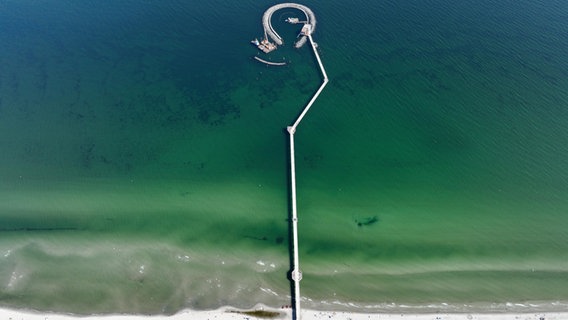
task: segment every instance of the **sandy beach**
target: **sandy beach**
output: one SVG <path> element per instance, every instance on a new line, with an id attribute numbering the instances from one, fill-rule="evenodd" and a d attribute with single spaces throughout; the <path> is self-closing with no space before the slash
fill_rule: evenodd
<path id="1" fill-rule="evenodd" d="M 265 308 L 259 307 L 253 310 L 257 311 L 262 310 L 270 314 L 264 317 L 255 315 L 248 310 L 239 310 L 229 307 L 225 307 L 216 310 L 204 311 L 200 311 L 186 310 L 171 316 L 159 315 L 152 316 L 136 315 L 105 315 L 81 316 L 45 313 L 4 309 L 0 309 L 0 318 L 8 320 L 69 320 L 84 319 L 125 320 L 179 320 L 183 319 L 206 320 L 210 320 L 214 319 L 225 320 L 241 319 L 245 320 L 260 319 L 291 319 L 292 315 L 291 310 L 282 310 Z M 464 313 L 457 314 L 445 313 L 417 314 L 407 314 L 393 313 L 389 314 L 377 313 L 363 313 L 333 312 L 310 310 L 302 310 L 302 319 L 328 319 L 349 320 L 382 319 L 386 320 L 393 319 L 432 320 L 502 320 L 555 320 L 568 319 L 568 313 L 498 313 L 486 314 Z"/>

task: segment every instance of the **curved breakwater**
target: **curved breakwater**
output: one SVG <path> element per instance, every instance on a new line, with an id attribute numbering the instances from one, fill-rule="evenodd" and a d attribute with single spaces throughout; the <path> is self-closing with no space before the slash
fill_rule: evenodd
<path id="1" fill-rule="evenodd" d="M 258 57 L 259 56 L 255 56 L 254 59 L 260 62 L 268 65 L 279 66 L 283 66 L 287 64 L 286 62 L 275 62 L 267 61 Z"/>
<path id="2" fill-rule="evenodd" d="M 294 3 L 280 3 L 282 4 L 277 4 L 267 9 L 263 15 L 262 20 L 263 27 L 265 32 L 273 41 L 279 45 L 283 45 L 283 40 L 281 36 L 275 31 L 272 25 L 271 19 L 274 12 L 281 9 L 288 8 L 293 8 L 297 9 L 301 11 L 305 14 L 307 23 L 312 25 L 312 32 L 314 32 L 316 27 L 317 21 L 315 16 L 312 10 L 306 6 L 300 4 Z"/>

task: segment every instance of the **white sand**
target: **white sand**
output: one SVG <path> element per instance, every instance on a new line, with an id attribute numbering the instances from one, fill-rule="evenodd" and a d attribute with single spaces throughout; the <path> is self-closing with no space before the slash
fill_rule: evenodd
<path id="1" fill-rule="evenodd" d="M 302 310 L 302 320 L 315 319 L 356 320 L 381 319 L 385 320 L 400 319 L 423 320 L 533 320 L 568 320 L 568 312 L 564 313 L 513 313 L 491 314 L 397 314 L 379 314 L 375 313 L 371 314 L 339 312 L 331 312 L 308 310 Z M 231 312 L 237 310 L 230 308 L 221 308 L 221 309 L 210 311 L 195 311 L 187 310 L 172 316 L 152 316 L 130 315 L 117 315 L 93 316 L 83 317 L 59 314 L 39 313 L 4 309 L 0 309 L 0 319 L 5 320 L 85 320 L 89 319 L 114 320 L 183 320 L 189 319 L 196 320 L 230 320 L 234 319 L 245 320 L 253 320 L 258 318 L 248 315 Z M 280 312 L 281 316 L 274 319 L 291 319 L 291 310 L 266 310 Z"/>

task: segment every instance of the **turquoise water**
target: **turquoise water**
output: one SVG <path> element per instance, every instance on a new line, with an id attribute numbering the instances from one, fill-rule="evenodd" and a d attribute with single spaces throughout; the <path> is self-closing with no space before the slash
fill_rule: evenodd
<path id="1" fill-rule="evenodd" d="M 291 62 L 285 68 L 269 68 L 251 59 L 258 51 L 247 42 L 262 35 L 261 15 L 273 3 L 211 1 L 203 4 L 180 1 L 144 2 L 132 1 L 98 4 L 49 1 L 3 1 L 0 19 L 0 306 L 77 313 L 173 313 L 184 308 L 207 309 L 227 305 L 250 307 L 259 302 L 276 307 L 289 304 L 288 191 L 287 136 L 283 128 L 292 123 L 322 81 L 310 48 L 295 50 L 288 43 L 266 58 Z M 477 1 L 471 4 L 442 1 L 357 1 L 301 2 L 312 9 L 319 20 L 315 36 L 330 82 L 298 129 L 296 141 L 303 305 L 314 308 L 378 311 L 393 310 L 568 310 L 568 52 L 568 6 L 562 1 Z M 284 24 L 285 18 L 299 14 L 291 9 L 276 12 L 273 23 L 290 44 L 298 27 Z"/>

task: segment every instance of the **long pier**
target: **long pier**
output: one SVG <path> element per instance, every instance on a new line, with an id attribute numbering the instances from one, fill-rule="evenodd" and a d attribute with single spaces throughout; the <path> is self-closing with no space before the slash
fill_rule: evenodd
<path id="1" fill-rule="evenodd" d="M 329 81 L 320 57 L 318 53 L 316 45 L 311 35 L 308 36 L 311 46 L 316 57 L 323 76 L 323 81 L 319 88 L 293 124 L 287 127 L 290 139 L 290 163 L 291 185 L 292 209 L 293 246 L 293 251 L 294 255 L 293 260 L 293 269 L 291 273 L 292 280 L 294 281 L 294 319 L 300 320 L 301 316 L 300 295 L 300 282 L 302 279 L 302 274 L 300 270 L 299 257 L 298 230 L 297 203 L 296 187 L 295 158 L 294 135 L 300 123 Z"/>
<path id="2" fill-rule="evenodd" d="M 291 273 L 291 277 L 294 282 L 294 319 L 299 320 L 301 308 L 300 301 L 300 282 L 302 279 L 302 274 L 300 270 L 299 257 L 298 230 L 297 203 L 296 187 L 295 158 L 294 135 L 300 123 L 329 81 L 325 70 L 318 53 L 316 45 L 311 35 L 308 36 L 311 46 L 316 57 L 323 76 L 323 81 L 319 88 L 293 124 L 287 127 L 287 131 L 289 132 L 290 158 L 291 191 L 292 205 L 292 217 L 293 239 L 293 269 Z"/>
<path id="3" fill-rule="evenodd" d="M 317 46 L 312 37 L 317 22 L 314 13 L 306 6 L 294 3 L 281 3 L 273 6 L 266 10 L 262 18 L 262 22 L 265 34 L 264 42 L 268 42 L 267 37 L 269 36 L 277 45 L 282 45 L 283 40 L 273 28 L 271 22 L 271 18 L 274 12 L 280 9 L 287 8 L 293 8 L 301 10 L 306 15 L 306 20 L 301 32 L 303 39 L 301 44 L 296 46 L 298 49 L 305 42 L 306 36 L 309 41 L 315 55 L 323 77 L 323 82 L 293 124 L 286 128 L 289 134 L 290 156 L 291 200 L 292 221 L 292 232 L 293 260 L 290 273 L 291 279 L 294 283 L 293 304 L 293 311 L 292 318 L 296 320 L 301 320 L 301 307 L 300 282 L 302 279 L 302 273 L 300 269 L 299 254 L 298 227 L 297 205 L 296 184 L 294 136 L 297 128 L 320 94 L 329 81 L 324 66 L 318 53 Z M 256 57 L 254 58 L 259 61 L 270 64 L 274 64 Z"/>

